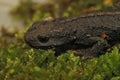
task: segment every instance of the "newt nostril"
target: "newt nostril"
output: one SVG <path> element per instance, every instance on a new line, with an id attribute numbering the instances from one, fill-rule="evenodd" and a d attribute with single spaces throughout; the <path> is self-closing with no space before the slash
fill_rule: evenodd
<path id="1" fill-rule="evenodd" d="M 42 43 L 45 43 L 49 41 L 49 38 L 48 37 L 38 36 L 38 40 Z"/>

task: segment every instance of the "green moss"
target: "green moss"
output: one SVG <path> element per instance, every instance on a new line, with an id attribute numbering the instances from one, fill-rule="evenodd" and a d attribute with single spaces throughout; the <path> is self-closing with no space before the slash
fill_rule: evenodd
<path id="1" fill-rule="evenodd" d="M 68 51 L 64 53 L 57 57 L 55 56 L 54 55 L 55 52 L 51 50 L 43 50 L 33 49 L 27 46 L 24 41 L 23 38 L 23 32 L 25 31 L 19 32 L 19 31 L 14 35 L 13 39 L 18 43 L 15 44 L 13 40 L 6 43 L 10 45 L 6 45 L 2 44 L 2 46 L 4 47 L 0 48 L 0 79 L 5 80 L 17 79 L 18 80 L 102 80 L 106 79 L 110 80 L 119 80 L 120 74 L 120 65 L 119 61 L 120 61 L 119 47 L 114 47 L 113 50 L 99 57 L 93 58 L 95 59 L 90 59 L 83 61 L 82 62 L 81 57 L 77 56 L 74 56 L 72 52 L 70 51 Z M 0 38 L 5 38 L 5 37 L 9 38 L 8 34 L 3 36 Z"/>
<path id="2" fill-rule="evenodd" d="M 90 59 L 83 61 L 82 62 L 81 57 L 77 56 L 74 56 L 72 52 L 70 51 L 68 51 L 64 53 L 57 57 L 55 56 L 54 55 L 55 52 L 51 50 L 43 50 L 33 49 L 27 46 L 24 41 L 23 38 L 24 37 L 23 35 L 24 31 L 19 31 L 13 35 L 13 37 L 10 35 L 11 34 L 2 36 L 0 42 L 2 41 L 2 38 L 7 39 L 12 38 L 14 39 L 9 41 L 6 43 L 10 45 L 6 45 L 1 43 L 2 47 L 1 49 L 0 47 L 0 79 L 5 80 L 17 79 L 18 80 L 102 80 L 106 79 L 110 80 L 119 80 L 120 74 L 120 65 L 119 60 L 120 62 L 120 56 L 119 47 L 114 47 L 112 51 L 107 52 L 106 54 L 99 57 L 93 58 L 95 59 Z M 6 39 L 5 43 L 7 41 Z M 12 37 L 9 37 L 10 36 Z M 17 42 L 14 42 L 15 41 Z"/>

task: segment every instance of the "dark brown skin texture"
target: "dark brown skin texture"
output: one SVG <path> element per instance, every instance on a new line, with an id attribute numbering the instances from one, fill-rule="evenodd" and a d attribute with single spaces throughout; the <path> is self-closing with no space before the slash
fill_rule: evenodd
<path id="1" fill-rule="evenodd" d="M 115 42 L 120 42 L 120 12 L 104 12 L 106 13 L 101 12 L 101 13 L 90 14 L 84 15 L 77 17 L 66 19 L 65 18 L 57 19 L 46 21 L 34 23 L 31 28 L 29 28 L 27 32 L 25 34 L 25 40 L 28 45 L 34 48 L 41 49 L 51 49 L 53 48 L 56 52 L 56 54 L 58 54 L 66 50 L 72 49 L 73 50 L 78 50 L 77 54 L 84 57 L 89 58 L 103 54 L 109 47 L 117 43 Z"/>
<path id="2" fill-rule="evenodd" d="M 56 51 L 56 55 L 58 55 L 64 51 L 69 50 L 75 50 L 77 51 L 73 51 L 78 55 L 83 56 L 83 58 L 91 58 L 105 53 L 107 49 L 120 42 L 120 0 L 116 0 L 117 4 L 113 5 L 112 7 L 106 8 L 102 10 L 89 13 L 78 17 L 66 18 L 59 18 L 57 19 L 40 22 L 37 22 L 32 25 L 25 34 L 25 42 L 30 46 L 34 48 L 41 49 L 53 49 Z"/>

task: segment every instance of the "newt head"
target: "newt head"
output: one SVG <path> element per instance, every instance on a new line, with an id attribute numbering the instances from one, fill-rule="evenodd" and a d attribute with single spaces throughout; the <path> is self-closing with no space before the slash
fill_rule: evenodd
<path id="1" fill-rule="evenodd" d="M 34 48 L 44 49 L 55 48 L 55 47 L 63 45 L 68 43 L 72 41 L 73 40 L 69 35 L 70 33 L 62 27 L 60 27 L 54 24 L 55 23 L 44 22 L 44 24 L 39 22 L 34 24 L 33 24 L 31 28 L 29 29 L 28 30 L 25 34 L 25 42 L 30 46 Z"/>

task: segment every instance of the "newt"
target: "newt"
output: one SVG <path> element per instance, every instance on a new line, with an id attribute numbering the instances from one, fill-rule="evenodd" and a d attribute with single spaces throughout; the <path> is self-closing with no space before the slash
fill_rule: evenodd
<path id="1" fill-rule="evenodd" d="M 30 46 L 37 49 L 53 49 L 57 52 L 55 53 L 58 54 L 64 51 L 69 50 L 77 50 L 76 54 L 81 56 L 85 58 L 89 58 L 99 56 L 103 54 L 107 51 L 107 49 L 120 42 L 120 12 L 101 12 L 93 14 L 88 14 L 82 15 L 78 17 L 66 18 L 60 18 L 46 21 L 38 22 L 34 23 L 27 31 L 25 34 L 25 42 Z"/>

